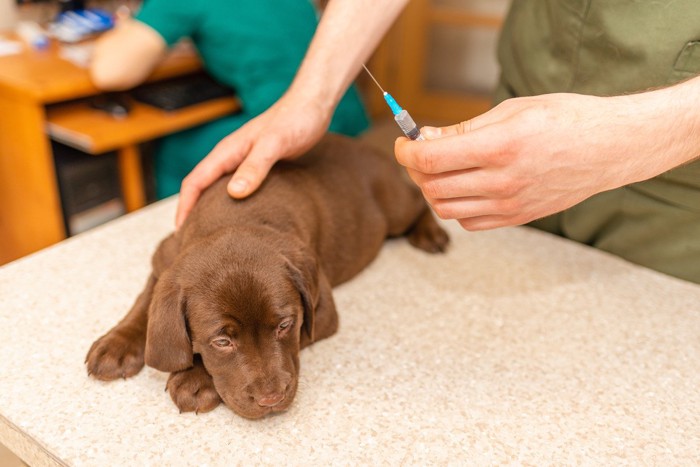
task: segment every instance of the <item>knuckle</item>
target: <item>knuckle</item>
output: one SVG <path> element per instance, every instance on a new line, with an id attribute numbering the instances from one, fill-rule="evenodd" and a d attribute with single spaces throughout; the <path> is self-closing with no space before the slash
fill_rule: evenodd
<path id="1" fill-rule="evenodd" d="M 180 190 L 181 194 L 189 194 L 197 192 L 197 188 L 195 179 L 191 175 L 187 175 L 182 181 L 180 185 Z"/>
<path id="2" fill-rule="evenodd" d="M 274 135 L 266 139 L 263 145 L 264 151 L 258 152 L 258 161 L 265 165 L 271 165 L 284 156 L 283 149 L 292 145 L 287 143 L 284 137 Z"/>
<path id="3" fill-rule="evenodd" d="M 502 215 L 506 215 L 511 216 L 516 215 L 522 211 L 523 205 L 522 201 L 516 197 L 506 198 L 500 200 L 496 202 L 496 208 L 498 212 Z"/>
<path id="4" fill-rule="evenodd" d="M 522 176 L 517 173 L 513 173 L 507 170 L 501 170 L 498 174 L 489 179 L 488 188 L 488 194 L 497 199 L 502 199 L 515 198 L 522 192 L 525 187 L 526 183 Z"/>
<path id="5" fill-rule="evenodd" d="M 503 198 L 513 198 L 517 196 L 522 190 L 523 186 L 523 182 L 519 179 L 515 177 L 510 176 L 506 176 L 498 182 L 495 186 L 495 190 L 498 195 Z"/>
<path id="6" fill-rule="evenodd" d="M 510 132 L 503 135 L 501 142 L 498 160 L 500 162 L 499 166 L 505 166 L 511 164 L 515 159 L 521 148 L 521 138 L 517 137 L 516 132 Z"/>
<path id="7" fill-rule="evenodd" d="M 504 176 L 494 176 L 493 179 L 489 180 L 487 187 L 484 189 L 489 198 L 502 199 L 506 197 L 506 193 L 508 190 L 508 184 L 504 180 Z"/>
<path id="8" fill-rule="evenodd" d="M 439 199 L 443 197 L 442 194 L 443 190 L 441 184 L 439 180 L 428 180 L 421 183 L 421 188 L 425 198 L 430 199 Z"/>
<path id="9" fill-rule="evenodd" d="M 203 172 L 196 167 L 195 168 L 187 174 L 182 180 L 181 185 L 193 186 L 196 185 L 199 177 L 199 173 Z"/>
<path id="10" fill-rule="evenodd" d="M 276 149 L 282 146 L 288 139 L 285 135 L 281 134 L 273 133 L 265 136 L 265 141 L 268 147 Z"/>
<path id="11" fill-rule="evenodd" d="M 471 129 L 471 120 L 465 120 L 467 121 L 462 121 L 459 123 L 458 130 L 459 133 L 464 134 L 468 133 Z"/>
<path id="12" fill-rule="evenodd" d="M 518 108 L 523 99 L 519 98 L 515 98 L 507 99 L 501 102 L 498 106 L 499 107 L 503 109 L 511 109 Z"/>
<path id="13" fill-rule="evenodd" d="M 423 173 L 431 173 L 431 167 L 433 164 L 431 154 L 427 144 L 420 144 L 420 145 L 398 138 L 395 143 L 395 152 L 397 161 L 402 165 L 410 169 Z"/>
<path id="14" fill-rule="evenodd" d="M 437 167 L 435 154 L 433 150 L 427 147 L 423 154 L 423 164 L 426 172 L 431 174 L 437 172 Z"/>

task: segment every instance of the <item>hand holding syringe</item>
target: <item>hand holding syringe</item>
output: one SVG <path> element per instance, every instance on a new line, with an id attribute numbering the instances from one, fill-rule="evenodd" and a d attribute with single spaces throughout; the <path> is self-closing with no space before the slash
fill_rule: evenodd
<path id="1" fill-rule="evenodd" d="M 382 92 L 385 100 L 394 114 L 394 118 L 402 131 L 409 139 L 423 142 L 424 138 L 416 124 L 408 112 L 400 107 L 393 97 L 382 88 L 372 74 L 365 65 L 362 65 L 372 79 L 377 85 Z"/>

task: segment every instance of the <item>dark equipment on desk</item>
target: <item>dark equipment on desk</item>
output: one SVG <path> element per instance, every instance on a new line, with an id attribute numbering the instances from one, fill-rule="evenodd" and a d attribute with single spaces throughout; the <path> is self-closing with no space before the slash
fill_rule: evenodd
<path id="1" fill-rule="evenodd" d="M 60 6 L 60 12 L 72 11 L 76 11 L 85 10 L 85 0 L 59 0 L 58 2 Z"/>
<path id="2" fill-rule="evenodd" d="M 22 4 L 39 3 L 58 3 L 59 7 L 59 12 L 74 11 L 85 10 L 85 0 L 17 0 L 16 3 L 22 5 Z"/>
<path id="3" fill-rule="evenodd" d="M 171 79 L 145 84 L 134 89 L 131 93 L 134 99 L 149 105 L 168 111 L 172 111 L 218 98 L 235 96 L 233 89 L 217 81 L 205 73 L 197 73 Z"/>
<path id="4" fill-rule="evenodd" d="M 87 154 L 62 144 L 52 141 L 52 149 L 54 157 L 65 226 L 67 235 L 72 236 L 116 218 L 126 213 L 118 177 L 119 171 L 115 152 L 96 156 Z"/>
<path id="5" fill-rule="evenodd" d="M 107 93 L 94 97 L 90 102 L 90 106 L 95 109 L 103 111 L 116 119 L 123 119 L 127 117 L 131 108 L 131 104 L 128 98 L 123 93 Z"/>

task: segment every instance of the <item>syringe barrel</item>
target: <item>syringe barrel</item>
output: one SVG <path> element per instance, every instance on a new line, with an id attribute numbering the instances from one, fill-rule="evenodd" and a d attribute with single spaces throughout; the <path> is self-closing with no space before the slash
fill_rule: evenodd
<path id="1" fill-rule="evenodd" d="M 414 121 L 407 111 L 404 109 L 393 117 L 404 134 L 412 140 L 425 140 L 421 134 L 419 129 Z"/>

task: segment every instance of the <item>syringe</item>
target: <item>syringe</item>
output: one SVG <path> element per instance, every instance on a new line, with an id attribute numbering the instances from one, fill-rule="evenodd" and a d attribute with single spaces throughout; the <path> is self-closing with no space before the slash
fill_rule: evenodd
<path id="1" fill-rule="evenodd" d="M 382 88 L 367 67 L 363 64 L 365 70 L 382 92 L 385 100 L 394 115 L 394 118 L 400 128 L 405 135 L 412 140 L 421 141 L 425 140 L 415 122 L 406 110 L 401 108 L 394 98 Z"/>

